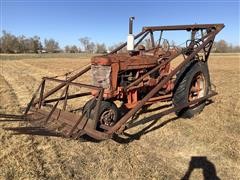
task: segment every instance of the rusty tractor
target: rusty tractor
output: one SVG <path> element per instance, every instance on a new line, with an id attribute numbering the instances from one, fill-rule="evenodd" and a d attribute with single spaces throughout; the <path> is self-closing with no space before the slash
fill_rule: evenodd
<path id="1" fill-rule="evenodd" d="M 179 116 L 186 118 L 190 118 L 202 111 L 207 100 L 211 97 L 217 94 L 212 87 L 207 63 L 212 46 L 216 35 L 224 28 L 224 24 L 200 24 L 168 26 L 154 26 L 144 27 L 140 33 L 134 36 L 133 33 L 133 16 L 129 21 L 129 34 L 126 42 L 107 54 L 93 57 L 90 64 L 80 71 L 67 73 L 64 78 L 52 77 L 43 77 L 40 85 L 34 94 L 26 109 L 24 114 L 31 126 L 41 127 L 51 131 L 55 131 L 66 137 L 78 138 L 85 134 L 95 139 L 100 140 L 111 138 L 113 135 L 120 134 L 133 125 L 131 118 L 141 109 L 157 102 L 171 102 L 170 108 L 164 109 L 159 113 L 161 116 L 174 112 Z M 189 34 L 189 38 L 185 43 L 183 47 L 171 45 L 164 37 L 164 33 L 171 31 L 183 31 Z M 76 100 L 81 103 L 84 96 L 88 101 L 73 110 L 69 104 L 71 100 Z M 92 75 L 92 83 L 84 83 L 78 81 L 85 75 L 90 72 Z M 48 89 L 46 84 L 51 83 L 58 83 L 55 87 Z M 174 69 L 171 63 L 177 59 L 179 61 Z M 69 90 L 73 87 L 75 88 L 74 94 Z M 155 38 L 156 33 L 159 34 L 157 41 Z"/>

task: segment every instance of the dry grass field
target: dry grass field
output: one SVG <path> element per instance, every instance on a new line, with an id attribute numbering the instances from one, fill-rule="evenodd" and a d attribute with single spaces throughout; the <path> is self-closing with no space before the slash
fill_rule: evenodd
<path id="1" fill-rule="evenodd" d="M 51 137 L 34 135 L 14 135 L 14 132 L 5 130 L 5 128 L 22 126 L 23 123 L 16 120 L 0 119 L 0 179 L 182 179 L 186 179 L 189 174 L 191 179 L 202 179 L 210 173 L 217 178 L 229 180 L 240 179 L 240 58 L 240 54 L 219 54 L 210 56 L 209 65 L 212 82 L 216 85 L 219 95 L 213 98 L 213 103 L 205 107 L 203 112 L 191 119 L 176 118 L 173 113 L 150 123 L 142 125 L 128 131 L 130 137 L 123 140 L 118 139 L 99 142 L 66 139 L 59 137 Z M 1 58 L 0 65 L 0 113 L 19 114 L 21 108 L 25 107 L 41 80 L 41 76 L 55 76 L 88 64 L 89 58 L 67 57 L 23 57 L 19 58 Z M 142 119 L 150 116 L 158 111 L 139 115 L 138 119 Z M 157 103 L 152 108 L 158 107 Z"/>

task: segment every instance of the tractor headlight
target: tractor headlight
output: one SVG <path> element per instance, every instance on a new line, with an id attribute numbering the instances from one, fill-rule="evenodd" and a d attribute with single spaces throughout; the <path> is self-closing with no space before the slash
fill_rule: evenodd
<path id="1" fill-rule="evenodd" d="M 92 65 L 91 68 L 92 71 L 93 85 L 104 88 L 105 89 L 110 89 L 110 80 L 111 70 L 111 66 L 96 65 Z"/>

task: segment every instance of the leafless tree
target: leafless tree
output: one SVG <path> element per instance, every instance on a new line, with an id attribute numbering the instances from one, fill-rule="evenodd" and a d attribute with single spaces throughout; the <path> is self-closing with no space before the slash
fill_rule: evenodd
<path id="1" fill-rule="evenodd" d="M 70 47 L 70 53 L 78 53 L 79 51 L 76 45 L 74 45 Z"/>
<path id="2" fill-rule="evenodd" d="M 10 33 L 8 33 L 5 31 L 3 31 L 3 36 L 1 38 L 1 48 L 4 53 L 18 53 L 19 51 L 19 45 L 18 41 L 16 37 Z"/>
<path id="3" fill-rule="evenodd" d="M 88 37 L 82 37 L 84 38 L 80 38 L 79 40 L 85 51 L 89 50 L 88 49 L 88 47 L 90 43 L 90 38 Z"/>
<path id="4" fill-rule="evenodd" d="M 228 50 L 228 44 L 225 40 L 221 40 L 215 43 L 216 52 L 223 53 L 227 52 Z"/>
<path id="5" fill-rule="evenodd" d="M 82 37 L 84 38 L 80 38 L 79 40 L 85 51 L 86 52 L 90 53 L 94 53 L 96 48 L 96 46 L 94 42 L 91 42 L 89 37 Z"/>
<path id="6" fill-rule="evenodd" d="M 43 49 L 41 44 L 40 37 L 36 36 L 32 37 L 25 37 L 24 35 L 18 36 L 16 36 L 8 32 L 4 31 L 3 30 L 2 35 L 0 38 L 0 53 L 36 53 Z M 107 51 L 106 45 L 103 43 L 95 43 L 91 41 L 89 37 L 84 37 L 79 39 L 80 42 L 85 52 L 92 53 L 106 53 Z M 240 52 L 240 46 L 238 45 L 234 45 L 230 44 L 224 40 L 220 40 L 216 42 L 215 41 L 212 50 L 212 52 L 222 53 L 229 52 L 233 53 Z M 59 44 L 53 39 L 45 39 L 44 44 L 45 44 L 45 48 L 47 52 L 54 52 L 59 51 Z M 65 48 L 65 52 L 67 52 L 76 53 L 81 51 L 82 50 L 75 45 L 71 46 L 66 46 Z M 148 49 L 152 48 L 152 44 L 149 37 L 144 41 L 143 41 L 142 45 L 144 45 L 146 49 Z M 121 42 L 116 44 L 109 47 L 108 48 L 109 52 L 113 50 L 122 44 L 124 44 Z M 125 47 L 118 51 L 120 53 L 127 52 L 126 45 Z M 175 45 L 175 41 L 171 41 L 170 45 L 173 46 Z"/>
<path id="7" fill-rule="evenodd" d="M 64 47 L 65 52 L 68 53 L 77 53 L 81 52 L 81 49 L 79 48 L 75 45 L 71 46 L 68 45 Z"/>
<path id="8" fill-rule="evenodd" d="M 59 46 L 58 42 L 51 38 L 52 39 L 47 40 L 49 39 L 45 39 L 44 42 L 45 46 L 45 50 L 48 52 L 53 52 L 51 53 L 56 52 L 59 50 Z"/>
<path id="9" fill-rule="evenodd" d="M 96 53 L 98 53 L 102 54 L 107 53 L 107 49 L 105 44 L 103 43 L 101 44 L 97 43 L 96 46 Z"/>
<path id="10" fill-rule="evenodd" d="M 70 51 L 70 46 L 68 45 L 64 47 L 64 51 L 67 53 L 71 52 Z"/>
<path id="11" fill-rule="evenodd" d="M 150 39 L 151 38 L 148 38 L 144 40 L 143 45 L 144 45 L 146 49 L 151 49 L 152 47 L 152 43 Z"/>
<path id="12" fill-rule="evenodd" d="M 112 51 L 117 48 L 124 43 L 122 42 L 120 42 L 118 43 L 108 47 L 108 50 L 111 51 Z M 126 53 L 127 52 L 127 48 L 125 45 L 125 47 L 118 51 L 118 53 Z"/>
<path id="13" fill-rule="evenodd" d="M 40 39 L 40 37 L 36 36 L 28 38 L 22 35 L 17 37 L 14 35 L 5 31 L 3 31 L 3 34 L 1 38 L 0 37 L 1 47 L 1 52 L 4 53 L 37 53 L 39 49 L 43 48 L 42 47 Z"/>

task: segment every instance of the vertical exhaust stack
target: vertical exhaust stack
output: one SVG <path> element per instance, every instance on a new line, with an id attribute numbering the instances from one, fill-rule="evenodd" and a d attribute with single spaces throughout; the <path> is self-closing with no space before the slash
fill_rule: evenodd
<path id="1" fill-rule="evenodd" d="M 129 33 L 127 39 L 127 50 L 130 51 L 134 51 L 134 42 L 133 27 L 133 19 L 134 21 L 135 17 L 130 17 L 129 20 Z"/>

